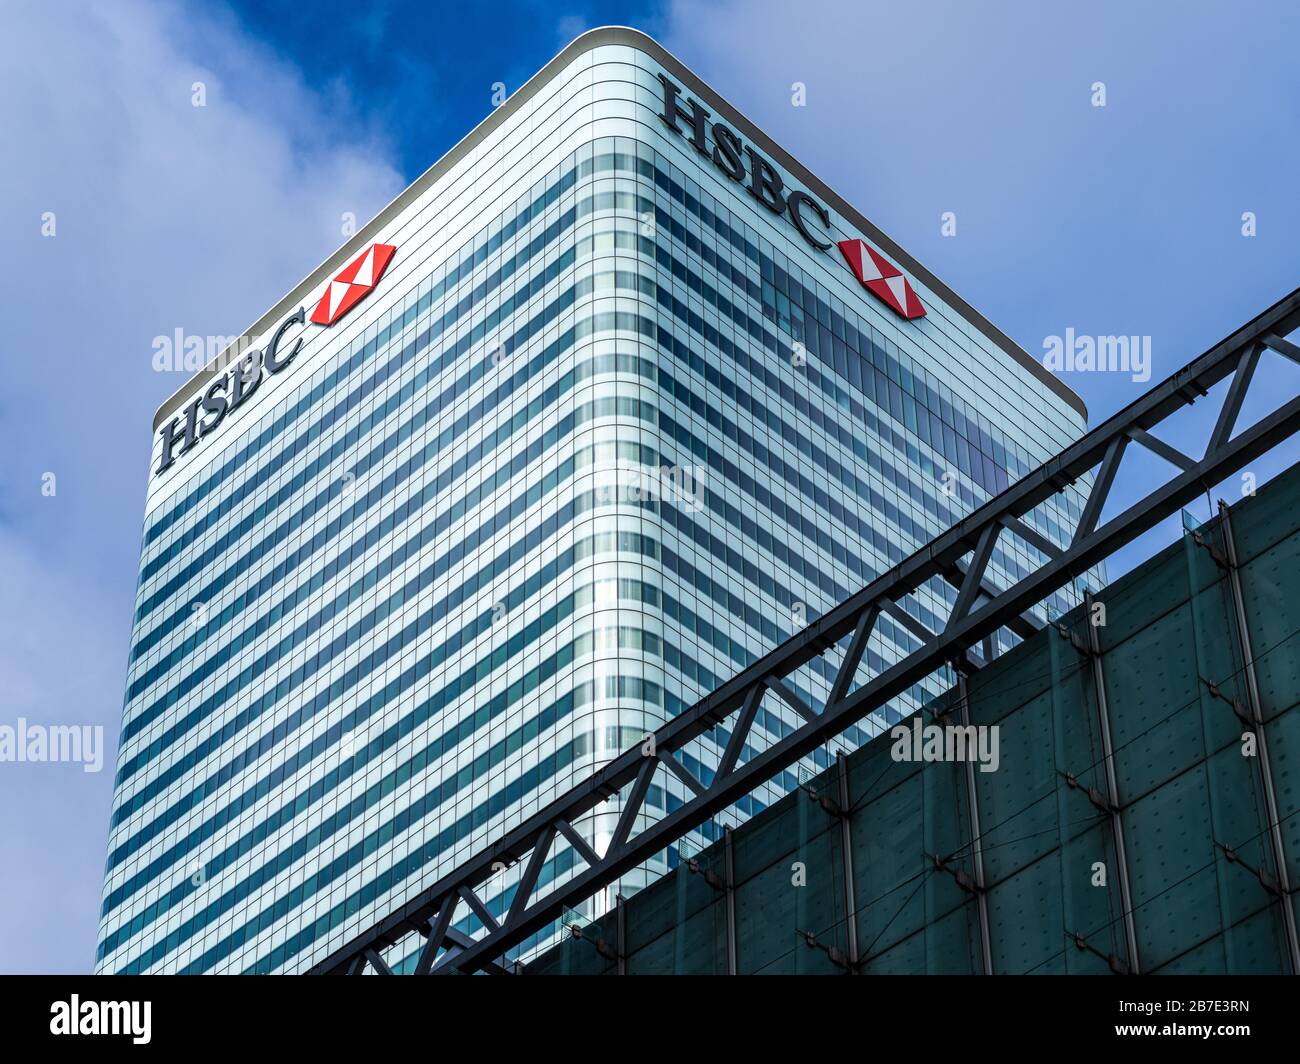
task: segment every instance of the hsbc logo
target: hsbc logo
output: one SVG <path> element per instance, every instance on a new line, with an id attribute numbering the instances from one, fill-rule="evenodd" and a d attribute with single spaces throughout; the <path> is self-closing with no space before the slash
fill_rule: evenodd
<path id="1" fill-rule="evenodd" d="M 159 430 L 162 441 L 162 453 L 155 475 L 160 475 L 175 462 L 176 458 L 192 449 L 202 438 L 216 429 L 226 415 L 246 401 L 264 379 L 284 369 L 300 351 L 304 342 L 301 332 L 286 350 L 285 336 L 291 327 L 306 325 L 306 309 L 301 307 L 280 324 L 265 350 L 253 350 L 238 361 L 231 370 L 213 379 L 205 391 Z M 336 324 L 371 293 L 385 271 L 396 249 L 393 245 L 375 243 L 366 248 L 330 282 L 310 317 L 311 323 L 327 327 Z"/>
<path id="2" fill-rule="evenodd" d="M 384 272 L 395 251 L 395 246 L 375 243 L 368 248 L 341 272 L 329 285 L 310 318 L 313 323 L 324 326 L 332 326 L 365 298 L 372 290 Z"/>
<path id="3" fill-rule="evenodd" d="M 860 283 L 870 292 L 902 317 L 912 319 L 924 316 L 925 309 L 901 271 L 859 238 L 837 242 L 839 249 Z"/>
<path id="4" fill-rule="evenodd" d="M 787 214 L 800 235 L 817 251 L 827 251 L 833 244 L 816 230 L 829 230 L 829 211 L 804 190 L 786 191 L 783 179 L 774 166 L 751 145 L 744 144 L 738 134 L 720 121 L 709 122 L 710 112 L 694 99 L 681 100 L 681 88 L 660 72 L 657 76 L 663 87 L 663 107 L 659 116 L 672 131 L 687 136 L 699 154 L 710 159 L 723 174 L 744 186 L 763 205 L 778 216 Z M 837 242 L 841 253 L 863 287 L 902 318 L 914 319 L 925 315 L 925 309 L 901 271 L 863 241 L 856 239 Z"/>

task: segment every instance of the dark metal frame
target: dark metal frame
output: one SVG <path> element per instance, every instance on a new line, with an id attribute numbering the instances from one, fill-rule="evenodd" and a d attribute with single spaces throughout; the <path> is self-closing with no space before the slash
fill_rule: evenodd
<path id="1" fill-rule="evenodd" d="M 1243 666 L 1249 713 L 1249 725 L 1256 738 L 1258 756 L 1254 759 L 1264 794 L 1271 854 L 1276 875 L 1276 885 L 1292 974 L 1300 974 L 1300 940 L 1294 908 L 1281 817 L 1277 801 L 1272 757 L 1270 752 L 1247 617 L 1230 508 L 1220 500 L 1219 511 L 1222 526 L 1227 580 Z"/>
<path id="2" fill-rule="evenodd" d="M 1131 886 L 1130 867 L 1121 812 L 1120 795 L 1116 770 L 1115 750 L 1111 730 L 1111 716 L 1101 647 L 1092 594 L 1087 592 L 1084 602 L 1086 618 L 1087 639 L 1080 648 L 1086 654 L 1091 668 L 1093 694 L 1102 749 L 1106 787 L 1105 808 L 1116 858 L 1122 921 L 1125 935 L 1125 956 L 1129 975 L 1142 972 L 1139 961 L 1138 944 Z"/>
<path id="3" fill-rule="evenodd" d="M 1300 395 L 1234 437 L 1241 406 L 1264 347 L 1300 363 L 1300 347 L 1281 338 L 1300 326 L 1299 289 L 1210 349 L 1033 472 L 656 731 L 650 757 L 640 745 L 629 750 L 316 965 L 314 973 L 388 971 L 380 952 L 417 932 L 425 938 L 416 973 L 500 970 L 505 953 L 552 922 L 565 908 L 579 904 L 927 676 L 954 662 L 969 667 L 968 650 L 1003 627 L 1022 635 L 1037 628 L 1028 610 L 1300 429 Z M 1203 457 L 1194 459 L 1151 435 L 1149 431 L 1230 375 L 1232 379 Z M 1176 471 L 1166 482 L 1099 527 L 1099 521 L 1127 447 L 1136 444 L 1170 461 Z M 1042 502 L 1096 469 L 1074 539 L 1064 550 L 1033 530 L 1021 519 Z M 877 619 L 883 611 L 903 621 L 923 645 L 850 691 Z M 1003 534 L 1020 539 L 1048 560 L 1006 590 L 993 586 L 986 573 L 995 543 Z M 802 726 L 740 762 L 761 701 L 771 693 L 803 719 Z M 828 654 L 849 638 L 824 708 L 809 705 L 785 680 L 813 659 Z M 956 601 L 942 630 L 930 631 L 904 609 L 904 600 L 937 576 L 957 587 Z M 684 804 L 633 837 L 632 830 L 656 771 L 675 775 L 692 794 Z M 706 784 L 673 754 L 724 722 L 731 733 L 716 772 Z M 597 854 L 572 825 L 631 785 L 605 854 Z M 528 861 L 503 920 L 495 919 L 475 890 L 503 867 Z M 539 876 L 557 836 L 563 836 L 586 863 L 586 869 L 538 893 Z M 452 916 L 463 900 L 487 932 L 468 942 L 451 931 Z"/>

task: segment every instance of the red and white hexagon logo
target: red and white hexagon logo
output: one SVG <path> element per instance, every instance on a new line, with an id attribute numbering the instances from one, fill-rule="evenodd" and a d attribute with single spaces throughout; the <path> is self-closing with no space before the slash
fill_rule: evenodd
<path id="1" fill-rule="evenodd" d="M 838 246 L 857 278 L 864 287 L 898 314 L 908 320 L 925 316 L 925 308 L 900 270 L 860 239 L 839 241 Z"/>
<path id="2" fill-rule="evenodd" d="M 395 251 L 395 246 L 375 243 L 364 251 L 332 280 L 311 315 L 310 320 L 314 323 L 327 326 L 333 325 L 364 299 L 373 289 L 384 272 Z"/>

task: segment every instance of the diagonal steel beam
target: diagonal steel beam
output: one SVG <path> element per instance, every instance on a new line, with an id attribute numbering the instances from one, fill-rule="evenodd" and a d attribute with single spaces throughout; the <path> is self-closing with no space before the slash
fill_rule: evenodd
<path id="1" fill-rule="evenodd" d="M 1129 431 L 1130 438 L 1177 467 L 1186 470 L 1191 468 L 1196 464 L 1192 459 L 1164 441 L 1139 428 L 1135 428 Z"/>
<path id="2" fill-rule="evenodd" d="M 706 789 L 703 783 L 675 757 L 669 754 L 665 754 L 660 759 L 687 787 L 697 795 L 702 793 Z"/>
<path id="3" fill-rule="evenodd" d="M 575 828 L 567 820 L 559 819 L 554 823 L 557 829 L 590 867 L 599 863 L 600 857 Z"/>
<path id="4" fill-rule="evenodd" d="M 496 931 L 500 929 L 500 924 L 492 914 L 474 888 L 477 884 L 463 882 L 458 885 L 457 892 L 469 906 L 471 910 L 490 931 Z"/>
<path id="5" fill-rule="evenodd" d="M 1042 553 L 1052 558 L 1059 557 L 1063 549 L 1042 534 L 1021 520 L 1008 514 L 1000 518 L 1001 523 L 1009 530 Z"/>
<path id="6" fill-rule="evenodd" d="M 1126 435 L 1116 437 L 1109 441 L 1103 455 L 1099 470 L 1076 528 L 1074 542 L 1094 532 L 1119 469 L 1128 440 Z"/>
<path id="7" fill-rule="evenodd" d="M 607 850 L 606 859 L 621 850 L 630 834 L 636 818 L 640 813 L 649 789 L 651 779 L 660 759 L 656 757 L 646 757 L 641 754 L 643 763 L 631 792 L 624 805 Z"/>
<path id="8" fill-rule="evenodd" d="M 1221 408 L 1219 417 L 1207 443 L 1206 452 L 1214 451 L 1231 437 L 1245 397 L 1262 353 L 1263 345 L 1256 343 L 1249 346 L 1241 356 Z"/>
<path id="9" fill-rule="evenodd" d="M 980 591 L 985 572 L 1002 526 L 1000 520 L 984 524 L 964 578 L 960 587 L 956 601 L 951 611 L 947 627 L 950 628 L 968 614 Z"/>
<path id="10" fill-rule="evenodd" d="M 1043 626 L 1028 611 L 1018 618 L 1013 619 L 1007 623 L 1007 628 L 1022 639 L 1029 638 Z M 945 576 L 949 584 L 960 590 L 965 581 L 966 571 L 962 562 L 957 562 Z M 978 594 L 990 600 L 997 597 L 1002 593 L 1002 589 L 995 584 L 986 576 L 981 580 Z M 922 627 L 913 631 L 913 635 L 926 630 Z M 934 632 L 920 638 L 932 638 Z M 1051 557 L 1059 556 L 1061 552 L 1057 550 Z"/>
<path id="11" fill-rule="evenodd" d="M 1275 334 L 1269 334 L 1262 339 L 1265 345 L 1300 365 L 1300 346 L 1285 339 Z"/>
<path id="12" fill-rule="evenodd" d="M 516 887 L 515 894 L 504 921 L 504 925 L 510 925 L 526 907 L 527 902 L 534 890 L 557 830 L 553 824 L 548 824 L 540 833 L 524 872 Z"/>
<path id="13" fill-rule="evenodd" d="M 449 897 L 443 903 L 437 916 L 430 926 L 430 931 L 418 959 L 414 974 L 420 975 L 427 974 L 433 967 L 438 951 L 445 943 L 449 927 L 456 905 L 455 900 Z"/>
<path id="14" fill-rule="evenodd" d="M 724 777 L 730 773 L 738 760 L 750 731 L 759 705 L 765 692 L 765 685 L 762 680 L 753 685 L 745 699 L 739 715 L 732 729 L 732 733 L 715 773 L 715 777 Z"/>
<path id="15" fill-rule="evenodd" d="M 880 611 L 877 607 L 863 611 L 856 625 L 855 630 L 832 686 L 827 702 L 828 706 L 836 704 L 844 697 L 856 675 Z"/>
<path id="16" fill-rule="evenodd" d="M 776 693 L 780 698 L 806 721 L 813 721 L 817 715 L 811 706 L 785 682 L 773 675 L 766 678 L 765 682 L 767 687 Z"/>
<path id="17" fill-rule="evenodd" d="M 367 960 L 376 973 L 380 975 L 389 975 L 393 974 L 390 968 L 374 948 L 368 948 L 364 954 Z"/>

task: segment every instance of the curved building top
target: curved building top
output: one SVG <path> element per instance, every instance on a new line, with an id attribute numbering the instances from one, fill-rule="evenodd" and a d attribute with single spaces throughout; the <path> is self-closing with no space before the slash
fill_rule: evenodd
<path id="1" fill-rule="evenodd" d="M 612 26 L 594 29 L 581 34 L 312 272 L 304 280 L 262 315 L 240 338 L 244 344 L 269 331 L 302 304 L 315 304 L 327 283 L 358 254 L 372 244 L 389 223 L 430 188 L 460 160 L 579 56 L 605 45 L 626 45 L 649 55 L 690 96 L 703 102 L 713 113 L 762 150 L 776 164 L 892 258 L 901 271 L 930 290 L 951 309 L 1041 382 L 1086 421 L 1087 409 L 1081 397 L 987 319 L 875 225 L 771 139 L 667 50 L 646 34 L 632 28 Z M 231 360 L 230 352 L 223 352 L 160 405 L 152 421 L 155 430 L 184 406 L 197 385 L 209 380 Z"/>

